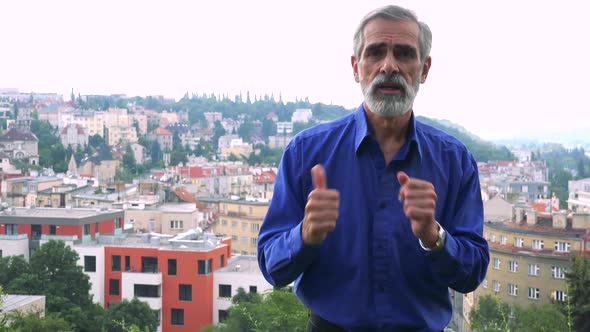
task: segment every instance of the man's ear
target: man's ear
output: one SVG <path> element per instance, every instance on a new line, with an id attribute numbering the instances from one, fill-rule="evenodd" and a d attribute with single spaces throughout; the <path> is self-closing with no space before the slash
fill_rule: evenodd
<path id="1" fill-rule="evenodd" d="M 421 83 L 425 83 L 426 80 L 430 69 L 432 60 L 430 56 L 428 56 L 425 60 L 422 71 L 422 75 L 420 79 L 421 79 Z"/>
<path id="2" fill-rule="evenodd" d="M 353 54 L 351 57 L 351 64 L 353 71 L 355 81 L 358 83 L 360 82 L 359 72 L 358 67 L 358 63 L 355 56 Z"/>

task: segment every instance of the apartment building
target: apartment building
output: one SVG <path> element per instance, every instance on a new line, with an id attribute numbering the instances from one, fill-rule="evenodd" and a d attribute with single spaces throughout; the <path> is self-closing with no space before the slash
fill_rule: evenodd
<path id="1" fill-rule="evenodd" d="M 167 203 L 159 206 L 139 208 L 131 207 L 125 210 L 125 214 L 126 218 L 136 231 L 147 232 L 153 232 L 165 234 L 176 234 L 184 232 L 190 229 L 203 228 L 203 224 L 205 217 L 203 213 L 198 209 L 194 203 Z"/>
<path id="2" fill-rule="evenodd" d="M 70 241 L 78 241 L 82 243 L 90 242 L 102 234 L 122 234 L 124 225 L 124 215 L 122 210 L 96 209 L 71 209 L 49 208 L 8 208 L 0 211 L 0 256 L 21 255 L 28 259 L 30 253 L 40 245 L 40 241 L 52 238 L 59 239 L 66 239 Z"/>
<path id="3" fill-rule="evenodd" d="M 214 272 L 213 292 L 213 324 L 217 324 L 224 321 L 228 316 L 228 310 L 232 304 L 231 300 L 237 293 L 238 288 L 243 288 L 246 292 L 253 293 L 262 293 L 273 290 L 273 286 L 266 281 L 259 268 L 257 260 L 255 256 L 234 256 L 228 261 L 228 265 Z"/>
<path id="4" fill-rule="evenodd" d="M 236 254 L 257 256 L 257 239 L 260 227 L 268 209 L 269 201 L 232 200 L 226 199 L 219 200 L 204 198 L 200 198 L 200 201 L 206 204 L 211 204 L 215 205 L 218 212 L 218 219 L 212 226 L 212 231 L 218 234 L 222 234 L 231 238 L 232 242 L 232 253 Z"/>
<path id="5" fill-rule="evenodd" d="M 578 215 L 568 216 L 564 213 L 539 213 L 532 209 L 522 209 L 518 207 L 515 210 L 515 218 L 508 222 L 486 223 L 484 227 L 484 235 L 490 245 L 490 263 L 486 279 L 476 291 L 476 297 L 485 294 L 494 294 L 506 303 L 517 303 L 522 305 L 550 303 L 552 301 L 565 301 L 567 296 L 566 289 L 565 274 L 570 264 L 569 257 L 572 252 L 581 255 L 590 254 L 590 234 L 587 230 L 590 226 L 590 215 Z"/>

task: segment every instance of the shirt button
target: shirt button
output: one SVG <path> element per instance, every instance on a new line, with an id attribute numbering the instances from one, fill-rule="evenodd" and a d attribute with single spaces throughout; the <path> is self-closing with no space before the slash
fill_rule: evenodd
<path id="1" fill-rule="evenodd" d="M 380 201 L 379 207 L 380 209 L 384 209 L 387 205 L 387 202 L 386 201 L 382 201 L 381 203 Z"/>
<path id="2" fill-rule="evenodd" d="M 386 290 L 385 289 L 384 286 L 380 285 L 379 287 L 378 285 L 378 291 L 382 293 Z"/>

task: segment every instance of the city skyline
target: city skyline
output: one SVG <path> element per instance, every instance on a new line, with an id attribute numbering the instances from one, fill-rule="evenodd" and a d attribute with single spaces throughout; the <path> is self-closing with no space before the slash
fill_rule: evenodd
<path id="1" fill-rule="evenodd" d="M 0 22 L 7 48 L 0 63 L 0 88 L 17 88 L 22 92 L 56 92 L 68 100 L 72 88 L 76 94 L 125 94 L 129 96 L 163 95 L 177 100 L 187 93 L 211 93 L 232 96 L 249 91 L 251 95 L 280 95 L 287 101 L 309 97 L 309 101 L 355 108 L 363 101 L 360 86 L 354 82 L 350 62 L 354 29 L 365 12 L 388 3 L 382 0 L 344 5 L 333 1 L 319 3 L 310 1 L 279 3 L 267 1 L 196 4 L 183 1 L 172 1 L 164 5 L 154 2 L 88 2 L 82 3 L 26 1 L 0 4 L 1 12 L 12 13 Z M 584 127 L 584 101 L 583 80 L 590 72 L 590 66 L 579 60 L 590 54 L 589 47 L 579 42 L 590 24 L 583 16 L 589 5 L 573 1 L 563 1 L 558 8 L 548 1 L 514 3 L 504 0 L 490 4 L 475 4 L 465 1 L 435 2 L 398 1 L 399 5 L 412 9 L 433 30 L 432 69 L 417 98 L 414 109 L 417 115 L 449 120 L 486 139 L 521 137 L 540 132 L 557 133 L 566 128 L 579 129 Z"/>

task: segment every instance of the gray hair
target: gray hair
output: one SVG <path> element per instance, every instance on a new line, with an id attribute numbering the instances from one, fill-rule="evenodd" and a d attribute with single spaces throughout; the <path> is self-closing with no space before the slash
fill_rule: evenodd
<path id="1" fill-rule="evenodd" d="M 423 65 L 430 52 L 432 41 L 432 34 L 430 29 L 427 24 L 418 21 L 416 14 L 412 11 L 398 6 L 388 5 L 374 10 L 368 13 L 361 21 L 354 34 L 353 49 L 357 62 L 361 57 L 361 53 L 363 45 L 363 30 L 368 22 L 376 18 L 382 18 L 397 21 L 411 21 L 416 23 L 419 27 L 419 42 L 420 60 Z"/>

